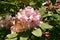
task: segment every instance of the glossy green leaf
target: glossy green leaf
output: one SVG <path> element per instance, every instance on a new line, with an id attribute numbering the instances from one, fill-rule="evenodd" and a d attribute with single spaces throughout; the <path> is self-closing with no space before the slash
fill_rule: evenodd
<path id="1" fill-rule="evenodd" d="M 35 4 L 32 0 L 29 4 L 31 5 L 35 5 L 36 3 Z"/>
<path id="2" fill-rule="evenodd" d="M 17 38 L 10 39 L 8 38 L 4 40 L 17 40 Z"/>
<path id="3" fill-rule="evenodd" d="M 41 27 L 41 30 L 42 28 L 45 32 L 46 29 L 50 29 L 54 27 L 46 23 L 43 23 L 38 26 Z"/>
<path id="4" fill-rule="evenodd" d="M 38 29 L 32 31 L 32 34 L 38 37 L 41 37 L 42 36 L 42 32 L 41 29 L 38 28 Z"/>
<path id="5" fill-rule="evenodd" d="M 28 40 L 28 37 L 20 37 L 20 40 Z"/>
<path id="6" fill-rule="evenodd" d="M 13 34 L 8 34 L 7 37 L 9 38 L 13 38 L 17 36 L 17 34 L 15 33 Z"/>
<path id="7" fill-rule="evenodd" d="M 52 16 L 53 14 L 53 12 L 49 11 L 48 12 L 48 13 L 43 15 L 43 17 Z"/>
<path id="8" fill-rule="evenodd" d="M 39 8 L 39 11 L 42 16 L 44 15 L 46 11 L 45 8 L 46 7 L 43 7 Z"/>
<path id="9" fill-rule="evenodd" d="M 48 16 L 52 16 L 53 14 L 53 12 L 49 11 L 48 12 Z"/>
<path id="10" fill-rule="evenodd" d="M 60 9 L 58 9 L 56 10 L 59 15 L 60 13 Z"/>
<path id="11" fill-rule="evenodd" d="M 52 16 L 58 19 L 60 19 L 60 15 L 56 14 L 53 14 Z"/>

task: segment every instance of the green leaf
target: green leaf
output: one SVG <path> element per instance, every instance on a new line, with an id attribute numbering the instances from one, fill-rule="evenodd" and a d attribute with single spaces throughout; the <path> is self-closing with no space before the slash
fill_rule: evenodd
<path id="1" fill-rule="evenodd" d="M 7 37 L 9 38 L 13 38 L 17 36 L 17 34 L 15 33 L 13 34 L 8 34 Z"/>
<path id="2" fill-rule="evenodd" d="M 60 13 L 60 9 L 57 9 L 56 11 L 59 15 Z"/>
<path id="3" fill-rule="evenodd" d="M 43 23 L 39 25 L 40 28 L 45 31 L 47 29 L 51 30 L 50 29 L 54 27 L 46 23 Z"/>
<path id="4" fill-rule="evenodd" d="M 35 5 L 36 3 L 35 4 L 32 0 L 29 4 L 31 5 Z"/>
<path id="5" fill-rule="evenodd" d="M 56 14 L 51 15 L 56 18 L 60 19 L 60 15 Z"/>
<path id="6" fill-rule="evenodd" d="M 48 12 L 48 13 L 43 15 L 43 17 L 52 16 L 53 14 L 53 12 L 49 11 Z"/>
<path id="7" fill-rule="evenodd" d="M 20 40 L 28 40 L 28 37 L 20 37 Z"/>
<path id="8" fill-rule="evenodd" d="M 14 9 L 11 8 L 10 11 L 13 12 L 14 12 Z"/>
<path id="9" fill-rule="evenodd" d="M 4 40 L 17 40 L 17 38 L 10 39 L 8 38 Z"/>
<path id="10" fill-rule="evenodd" d="M 38 28 L 38 29 L 32 31 L 32 34 L 38 37 L 41 37 L 42 36 L 42 32 L 41 29 Z"/>
<path id="11" fill-rule="evenodd" d="M 53 14 L 53 12 L 49 11 L 48 12 L 48 16 L 52 16 Z"/>
<path id="12" fill-rule="evenodd" d="M 39 11 L 42 16 L 44 15 L 46 11 L 45 8 L 46 7 L 41 6 L 43 7 L 39 8 Z"/>

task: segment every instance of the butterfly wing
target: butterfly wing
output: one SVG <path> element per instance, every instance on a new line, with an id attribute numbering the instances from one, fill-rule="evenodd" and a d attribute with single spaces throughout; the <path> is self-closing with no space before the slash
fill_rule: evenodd
<path id="1" fill-rule="evenodd" d="M 22 32 L 27 30 L 29 28 L 23 24 L 20 20 L 16 20 L 14 27 L 13 25 L 14 31 L 18 32 Z"/>

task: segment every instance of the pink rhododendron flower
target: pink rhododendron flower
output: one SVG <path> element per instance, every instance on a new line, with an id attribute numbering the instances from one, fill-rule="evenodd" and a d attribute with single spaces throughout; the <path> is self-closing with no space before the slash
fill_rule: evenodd
<path id="1" fill-rule="evenodd" d="M 15 24 L 14 20 L 15 22 L 15 18 L 8 14 L 5 15 L 1 17 L 5 19 L 1 19 L 0 22 L 0 27 L 7 27 L 5 28 L 10 29 L 11 26 Z"/>
<path id="2" fill-rule="evenodd" d="M 40 13 L 36 10 L 35 10 L 31 7 L 29 6 L 24 9 L 20 9 L 20 10 L 16 15 L 16 22 L 14 27 L 13 25 L 13 29 L 15 26 L 17 30 L 23 30 L 24 32 L 23 28 L 27 28 L 28 29 L 37 27 L 40 23 L 41 21 L 41 17 Z M 18 29 L 19 28 L 17 27 L 21 28 L 23 29 Z M 20 22 L 17 22 L 18 21 Z M 16 24 L 17 24 L 17 25 L 16 26 Z M 21 25 L 18 25 L 19 24 Z M 19 26 L 20 26 L 21 27 L 19 27 Z"/>

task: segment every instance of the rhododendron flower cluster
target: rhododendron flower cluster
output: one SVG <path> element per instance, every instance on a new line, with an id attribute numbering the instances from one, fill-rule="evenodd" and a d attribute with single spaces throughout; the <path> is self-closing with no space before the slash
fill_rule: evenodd
<path id="1" fill-rule="evenodd" d="M 56 2 L 53 6 L 52 3 L 50 0 L 46 2 L 46 11 L 54 11 L 59 8 L 59 3 L 58 3 Z M 58 1 L 59 2 L 59 0 L 55 0 Z"/>
<path id="2" fill-rule="evenodd" d="M 24 31 L 28 29 L 35 28 L 39 25 L 41 21 L 41 17 L 40 13 L 36 10 L 35 10 L 31 7 L 29 6 L 24 9 L 20 9 L 18 13 L 16 14 L 16 18 L 14 26 L 11 27 L 11 31 L 14 32 L 12 31 L 16 32 L 20 32 Z"/>
<path id="3" fill-rule="evenodd" d="M 2 27 L 6 27 L 7 29 L 11 29 L 10 28 L 14 23 L 13 22 L 15 21 L 13 17 L 11 15 L 7 14 L 3 16 L 1 16 L 0 23 L 0 29 Z"/>

